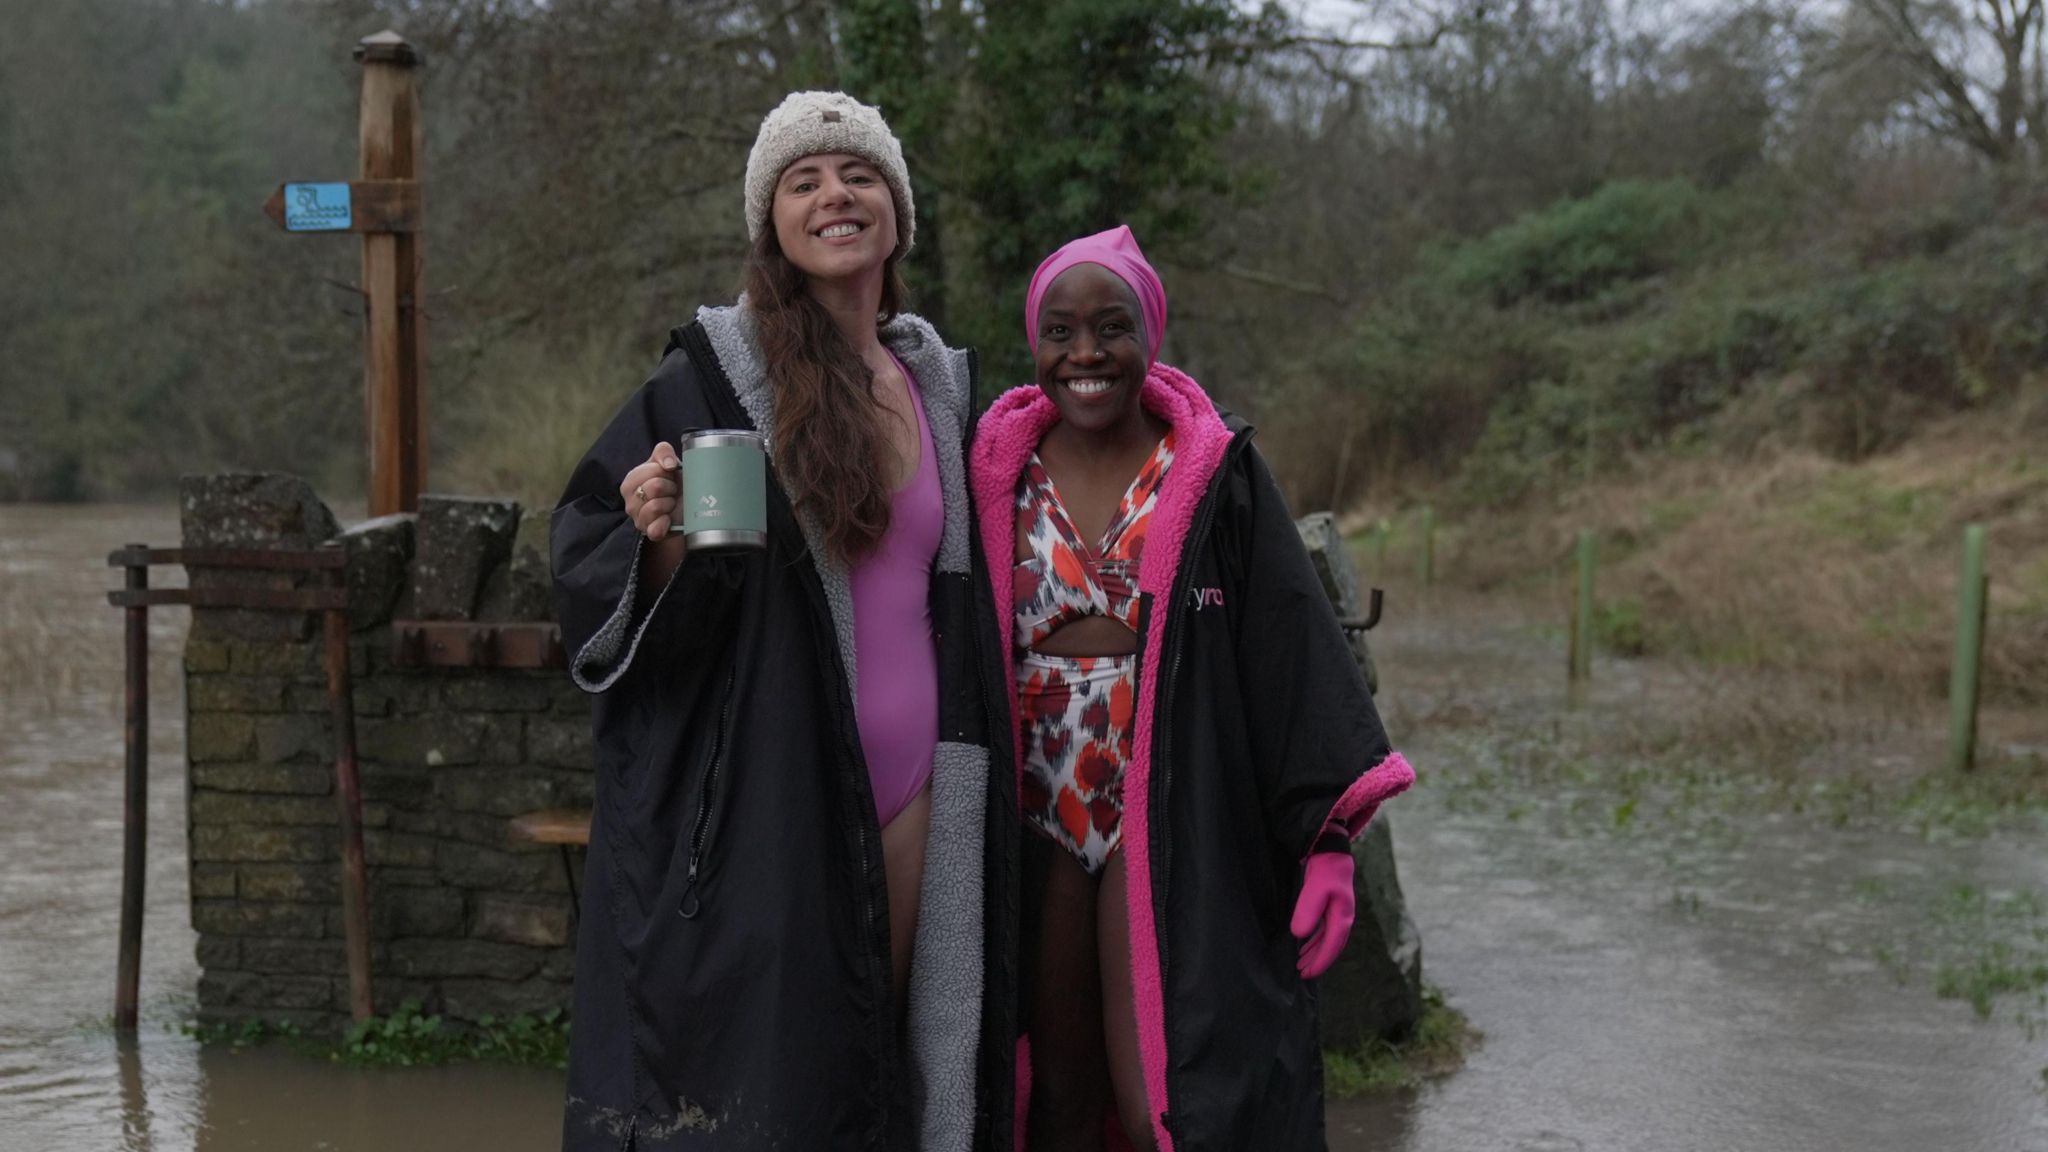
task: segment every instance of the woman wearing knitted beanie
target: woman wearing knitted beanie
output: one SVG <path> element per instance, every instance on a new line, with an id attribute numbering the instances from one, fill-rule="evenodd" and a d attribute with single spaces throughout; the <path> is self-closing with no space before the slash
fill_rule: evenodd
<path id="1" fill-rule="evenodd" d="M 1354 911 L 1349 841 L 1414 775 L 1388 740 L 1280 494 L 1243 421 L 1220 412 L 1193 378 L 1158 361 L 1167 315 L 1166 291 L 1127 227 L 1072 241 L 1042 262 L 1028 289 L 1026 321 L 1038 378 L 999 397 L 980 422 L 971 451 L 971 481 L 1005 662 L 1024 836 L 1021 1042 L 1015 1147 L 1040 1152 L 1089 1152 L 1110 1145 L 1190 1152 L 1323 1152 L 1322 1078 L 1312 982 L 1346 943 Z"/>
<path id="2" fill-rule="evenodd" d="M 839 93 L 794 93 L 765 118 L 748 162 L 744 202 L 751 250 L 738 303 L 701 309 L 578 465 L 555 512 L 552 538 L 558 614 L 575 681 L 593 695 L 596 801 L 577 946 L 565 1148 L 970 1150 L 1008 1141 L 1013 1080 L 1013 926 L 1004 918 L 1015 852 L 1008 744 L 990 748 L 988 702 L 999 700 L 986 581 L 972 580 L 973 547 L 963 455 L 975 375 L 972 355 L 945 346 L 927 322 L 905 312 L 897 264 L 912 247 L 915 216 L 902 150 L 878 111 Z M 757 429 L 769 443 L 767 548 L 693 553 L 669 526 L 678 498 L 677 439 L 689 430 Z"/>

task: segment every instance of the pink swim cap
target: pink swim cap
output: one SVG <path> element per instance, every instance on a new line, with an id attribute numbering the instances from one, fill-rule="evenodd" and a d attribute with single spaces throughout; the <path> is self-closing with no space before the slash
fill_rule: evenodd
<path id="1" fill-rule="evenodd" d="M 1120 227 L 1071 241 L 1046 258 L 1038 267 L 1031 280 L 1026 301 L 1027 338 L 1034 352 L 1038 341 L 1038 320 L 1043 294 L 1059 275 L 1078 264 L 1093 263 L 1105 267 L 1130 286 L 1140 305 L 1148 348 L 1148 361 L 1157 362 L 1167 317 L 1167 299 L 1161 280 L 1146 259 L 1128 226 Z"/>

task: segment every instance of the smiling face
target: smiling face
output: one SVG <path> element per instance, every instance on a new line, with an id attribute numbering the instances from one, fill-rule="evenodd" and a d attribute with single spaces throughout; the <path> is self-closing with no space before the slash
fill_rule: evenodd
<path id="1" fill-rule="evenodd" d="M 1139 303 L 1129 285 L 1102 265 L 1086 263 L 1074 266 L 1056 277 L 1041 297 L 1035 354 L 1036 382 L 1056 404 L 1063 419 L 1079 432 L 1101 432 L 1142 417 L 1139 400 L 1149 365 Z"/>
<path id="2" fill-rule="evenodd" d="M 786 168 L 777 181 L 770 214 L 782 252 L 797 268 L 813 279 L 838 280 L 876 272 L 895 251 L 898 235 L 893 196 L 876 166 L 857 156 L 834 153 L 803 157 Z"/>

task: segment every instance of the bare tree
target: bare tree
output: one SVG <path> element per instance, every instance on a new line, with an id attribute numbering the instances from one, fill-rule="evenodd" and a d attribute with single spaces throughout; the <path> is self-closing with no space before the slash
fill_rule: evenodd
<path id="1" fill-rule="evenodd" d="M 1912 81 L 1910 115 L 1928 129 L 1957 140 L 2001 169 L 2039 148 L 2038 136 L 2048 118 L 2048 92 L 2044 92 L 2041 62 L 2045 0 L 1849 0 L 1840 29 L 1837 65 L 1849 67 L 1881 63 L 1899 67 Z"/>

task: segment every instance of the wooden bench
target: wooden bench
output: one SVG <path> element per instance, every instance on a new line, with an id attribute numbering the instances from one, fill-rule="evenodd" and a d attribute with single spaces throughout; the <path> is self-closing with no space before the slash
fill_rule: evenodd
<path id="1" fill-rule="evenodd" d="M 585 809 L 547 809 L 524 814 L 511 820 L 508 831 L 511 840 L 522 843 L 558 845 L 565 879 L 572 897 L 572 916 L 580 910 L 580 899 L 571 853 L 573 848 L 588 848 L 593 813 Z"/>

